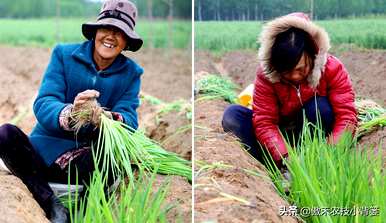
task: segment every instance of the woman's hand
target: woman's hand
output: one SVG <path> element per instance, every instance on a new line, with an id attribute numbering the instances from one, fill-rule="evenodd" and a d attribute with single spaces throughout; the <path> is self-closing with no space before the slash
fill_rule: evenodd
<path id="1" fill-rule="evenodd" d="M 75 112 L 81 109 L 84 103 L 85 103 L 89 101 L 99 97 L 100 93 L 98 91 L 94 90 L 88 90 L 78 93 L 74 100 L 73 105 L 73 112 Z"/>
<path id="2" fill-rule="evenodd" d="M 102 107 L 98 106 L 96 107 L 94 107 L 92 112 L 91 123 L 96 126 L 98 127 L 100 126 L 101 116 L 103 114 L 110 119 L 113 119 L 112 113 L 108 111 L 105 111 Z"/>
<path id="3" fill-rule="evenodd" d="M 73 105 L 73 109 L 72 112 L 75 113 L 80 110 L 82 110 L 87 102 L 94 100 L 99 97 L 100 93 L 98 91 L 94 90 L 87 90 L 80 93 L 75 97 Z M 91 104 L 93 106 L 86 109 L 90 112 L 88 121 L 95 126 L 98 127 L 100 126 L 101 115 L 103 114 L 112 120 L 112 116 L 111 112 L 106 111 L 101 107 L 99 105 L 96 101 L 95 103 Z M 86 106 L 87 107 L 90 105 Z"/>

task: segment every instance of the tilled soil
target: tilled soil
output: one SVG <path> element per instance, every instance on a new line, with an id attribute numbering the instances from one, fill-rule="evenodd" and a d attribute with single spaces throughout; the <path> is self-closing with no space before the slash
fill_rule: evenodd
<path id="1" fill-rule="evenodd" d="M 18 125 L 27 133 L 31 131 L 35 123 L 35 119 L 32 110 L 32 105 L 33 101 L 36 96 L 42 76 L 49 60 L 51 50 L 42 48 L 9 47 L 5 46 L 0 46 L 0 54 L 4 56 L 0 56 L 0 90 L 0 125 L 10 121 L 19 114 L 22 116 Z"/>
<path id="2" fill-rule="evenodd" d="M 284 222 L 297 222 L 297 220 L 288 216 L 279 216 L 279 206 L 288 206 L 289 204 L 278 195 L 273 184 L 263 166 L 242 149 L 240 145 L 235 138 L 223 132 L 221 125 L 222 113 L 228 104 L 220 100 L 195 102 L 195 154 L 196 166 L 195 171 L 200 173 L 195 178 L 195 186 L 194 190 L 195 202 L 195 222 Z M 230 167 L 224 168 L 217 168 L 199 171 L 201 166 L 196 164 L 199 161 L 203 161 L 208 164 L 219 163 L 230 165 Z M 243 169 L 255 171 L 258 176 L 245 172 Z"/>
<path id="3" fill-rule="evenodd" d="M 192 216 L 192 188 L 191 184 L 187 182 L 185 178 L 178 176 L 173 176 L 167 177 L 169 176 L 158 175 L 155 183 L 153 187 L 156 191 L 162 183 L 169 183 L 168 190 L 164 204 L 164 208 L 166 205 L 170 205 L 173 207 L 167 214 L 167 218 L 168 222 L 172 223 L 191 222 Z"/>
<path id="4" fill-rule="evenodd" d="M 176 153 L 180 155 L 184 158 L 188 160 L 192 160 L 192 131 L 191 126 L 192 121 L 191 118 L 187 117 L 187 107 L 191 107 L 190 100 L 183 100 L 185 108 L 182 108 L 181 111 L 171 111 L 164 114 L 156 113 L 163 107 L 159 105 L 152 105 L 146 101 L 139 109 L 140 128 L 143 129 L 150 138 L 158 142 L 167 150 Z"/>
<path id="5" fill-rule="evenodd" d="M 192 160 L 192 143 L 191 120 L 187 118 L 184 111 L 179 112 L 174 111 L 161 115 L 156 113 L 162 107 L 153 105 L 147 102 L 143 102 L 139 109 L 140 128 L 144 130 L 149 137 L 158 142 L 167 150 L 178 154 L 182 157 L 188 160 Z M 170 182 L 167 196 L 166 203 L 175 206 L 167 215 L 167 221 L 172 222 L 190 222 L 192 217 L 192 184 L 182 177 L 177 176 L 165 177 L 167 176 L 158 175 L 155 183 L 153 186 L 155 192 L 161 184 L 165 182 Z M 186 103 L 190 102 L 186 99 Z"/>
<path id="6" fill-rule="evenodd" d="M 14 120 L 17 124 L 26 134 L 30 133 L 36 121 L 32 111 L 32 103 L 35 98 L 42 78 L 50 57 L 51 50 L 44 48 L 12 47 L 0 46 L 0 68 L 0 125 Z M 141 90 L 147 93 L 168 102 L 179 99 L 189 100 L 191 96 L 191 53 L 187 50 L 171 50 L 167 51 L 159 49 L 142 49 L 136 53 L 126 53 L 146 70 L 142 77 Z M 0 196 L 2 204 L 0 208 L 1 213 L 0 222 L 8 223 L 21 222 L 46 222 L 44 214 L 20 180 L 10 174 L 0 172 Z M 179 177 L 172 177 L 170 189 L 174 190 L 168 193 L 167 200 L 178 204 L 177 208 L 183 220 L 189 222 L 191 218 L 191 184 Z M 180 137 L 171 138 L 165 148 L 178 153 L 186 158 L 191 159 L 191 131 L 180 133 Z M 180 122 L 181 118 L 177 115 L 172 115 L 166 119 L 162 120 L 163 126 L 167 125 L 169 130 L 164 134 L 164 138 L 170 136 L 173 130 L 187 124 L 186 122 Z M 140 117 L 155 115 L 152 110 L 140 107 L 138 111 Z M 173 222 L 177 213 L 172 211 L 167 218 Z M 155 125 L 153 129 L 155 136 L 158 129 L 164 128 Z M 18 182 L 11 185 L 4 182 Z M 160 181 L 166 177 L 159 176 Z M 177 146 L 182 143 L 185 146 Z M 144 121 L 140 118 L 139 122 Z"/>
<path id="7" fill-rule="evenodd" d="M 23 184 L 21 180 L 8 173 L 4 171 L 0 171 L 0 222 L 9 223 L 50 223 L 45 217 L 45 215 L 43 211 L 32 197 L 32 195 L 29 191 L 27 187 Z"/>

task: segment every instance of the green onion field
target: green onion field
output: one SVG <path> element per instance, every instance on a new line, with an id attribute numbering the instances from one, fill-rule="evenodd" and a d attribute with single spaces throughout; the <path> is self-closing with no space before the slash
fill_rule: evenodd
<path id="1" fill-rule="evenodd" d="M 79 42 L 85 39 L 81 33 L 81 24 L 88 22 L 94 22 L 96 18 L 61 18 L 58 24 L 55 18 L 48 18 L 46 19 L 30 19 L 26 20 L 20 19 L 0 19 L 0 27 L 1 31 L 0 40 L 0 44 L 3 44 L 19 46 L 29 46 L 50 47 L 54 46 L 57 42 Z M 170 25 L 167 20 L 156 20 L 151 23 L 146 20 L 139 20 L 137 23 L 136 30 L 141 37 L 143 38 L 145 47 L 152 43 L 153 47 L 158 48 L 167 48 L 167 47 L 188 49 L 191 44 L 191 22 L 182 20 L 174 20 Z M 170 34 L 171 29 L 171 38 L 169 38 Z"/>
<path id="2" fill-rule="evenodd" d="M 198 50 L 223 51 L 228 51 L 242 49 L 251 49 L 256 50 L 259 46 L 257 42 L 257 37 L 261 29 L 263 23 L 259 21 L 231 22 L 227 22 L 195 22 L 195 48 Z M 319 21 L 315 22 L 326 29 L 330 36 L 331 41 L 333 45 L 346 44 L 353 44 L 360 47 L 379 49 L 386 49 L 386 34 L 384 30 L 386 26 L 386 18 L 375 18 L 373 19 L 346 19 Z"/>

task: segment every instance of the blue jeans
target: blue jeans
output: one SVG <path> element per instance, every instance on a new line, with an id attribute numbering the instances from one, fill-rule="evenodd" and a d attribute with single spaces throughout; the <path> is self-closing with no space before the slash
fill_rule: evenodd
<path id="1" fill-rule="evenodd" d="M 229 105 L 224 112 L 222 123 L 223 128 L 225 132 L 231 132 L 240 139 L 242 143 L 246 145 L 249 149 L 248 151 L 258 160 L 263 161 L 262 149 L 256 138 L 252 122 L 252 110 L 249 109 L 240 105 Z M 284 135 L 293 136 L 294 134 L 295 144 L 301 133 L 303 122 L 303 111 L 308 121 L 315 124 L 317 123 L 317 110 L 320 114 L 321 122 L 323 130 L 327 134 L 331 133 L 334 121 L 334 116 L 332 108 L 326 96 L 324 97 L 318 96 L 306 102 L 302 108 L 298 112 L 295 122 L 295 126 L 289 131 L 287 127 L 288 123 L 280 123 L 279 127 Z"/>

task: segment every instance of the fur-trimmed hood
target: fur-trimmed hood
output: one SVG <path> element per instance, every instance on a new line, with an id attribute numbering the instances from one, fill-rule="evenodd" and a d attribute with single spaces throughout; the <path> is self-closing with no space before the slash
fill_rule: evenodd
<path id="1" fill-rule="evenodd" d="M 303 30 L 308 33 L 313 39 L 318 49 L 318 52 L 315 59 L 314 63 L 314 67 L 311 73 L 308 78 L 308 83 L 315 89 L 319 83 L 321 75 L 324 70 L 325 65 L 327 61 L 328 51 L 330 47 L 330 43 L 328 35 L 326 31 L 322 28 L 311 22 L 307 15 L 303 13 L 293 13 L 288 15 L 277 18 L 271 21 L 264 26 L 258 41 L 261 43 L 258 54 L 258 58 L 261 64 L 267 79 L 273 83 L 280 82 L 280 74 L 275 71 L 271 73 L 267 72 L 271 67 L 270 63 L 271 51 L 273 44 L 277 35 L 287 30 L 292 27 L 298 28 Z"/>

